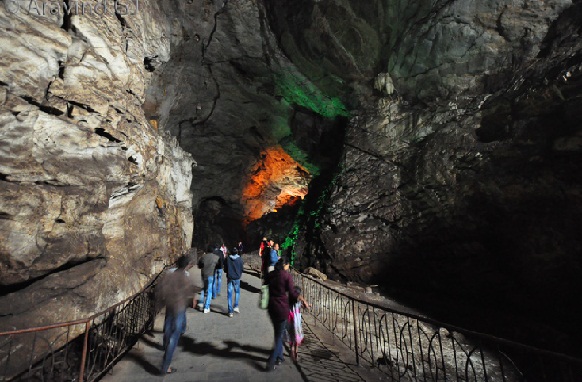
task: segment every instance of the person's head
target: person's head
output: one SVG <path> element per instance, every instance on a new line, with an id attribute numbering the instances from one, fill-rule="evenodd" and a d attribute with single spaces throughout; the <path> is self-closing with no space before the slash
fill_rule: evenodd
<path id="1" fill-rule="evenodd" d="M 231 254 L 235 255 L 238 254 L 238 248 L 235 247 L 231 249 Z"/>
<path id="2" fill-rule="evenodd" d="M 268 244 L 269 244 L 270 247 L 273 247 L 274 243 L 274 241 L 273 240 L 269 240 Z"/>
<path id="3" fill-rule="evenodd" d="M 186 269 L 190 263 L 189 259 L 187 256 L 183 255 L 179 257 L 176 264 L 178 269 Z"/>
<path id="4" fill-rule="evenodd" d="M 288 270 L 289 268 L 289 258 L 285 256 L 286 257 L 281 257 L 278 261 L 275 266 L 275 270 L 280 270 L 278 271 L 284 270 Z"/>
<path id="5" fill-rule="evenodd" d="M 302 293 L 302 289 L 299 286 L 295 285 L 294 287 L 294 291 L 298 294 L 301 294 Z"/>
<path id="6" fill-rule="evenodd" d="M 278 250 L 279 250 L 279 245 L 280 244 L 276 243 L 273 245 L 273 249 Z"/>

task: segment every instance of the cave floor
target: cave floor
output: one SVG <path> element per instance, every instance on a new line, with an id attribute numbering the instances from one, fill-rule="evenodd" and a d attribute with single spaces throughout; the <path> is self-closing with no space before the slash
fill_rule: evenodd
<path id="1" fill-rule="evenodd" d="M 220 382 L 237 381 L 369 381 L 386 379 L 384 375 L 378 370 L 356 365 L 354 354 L 321 325 L 317 325 L 311 315 L 304 314 L 303 327 L 306 341 L 299 347 L 299 364 L 292 363 L 285 347 L 285 362 L 270 373 L 264 371 L 273 341 L 273 328 L 266 311 L 258 308 L 260 280 L 251 270 L 246 269 L 241 282 L 240 313 L 229 319 L 227 312 L 226 278 L 223 279 L 222 294 L 212 302 L 210 314 L 205 314 L 190 307 L 187 312 L 187 329 L 175 351 L 171 367 L 178 369 L 174 373 L 158 376 L 163 354 L 162 343 L 163 312 L 157 316 L 153 331 L 144 335 L 127 355 L 118 362 L 101 380 L 106 382 L 123 381 L 152 381 L 156 380 L 179 381 L 215 381 Z M 200 282 L 200 273 L 195 269 L 191 276 L 195 282 Z"/>

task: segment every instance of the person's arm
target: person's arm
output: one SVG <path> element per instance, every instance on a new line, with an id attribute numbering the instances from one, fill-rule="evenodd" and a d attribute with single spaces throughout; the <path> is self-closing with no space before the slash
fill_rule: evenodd
<path id="1" fill-rule="evenodd" d="M 293 281 L 292 277 L 289 273 L 288 275 L 287 282 L 287 286 L 290 296 L 297 300 L 298 301 L 300 301 L 305 308 L 309 310 L 310 306 L 306 299 L 305 299 L 303 295 L 296 293 L 295 290 Z"/>

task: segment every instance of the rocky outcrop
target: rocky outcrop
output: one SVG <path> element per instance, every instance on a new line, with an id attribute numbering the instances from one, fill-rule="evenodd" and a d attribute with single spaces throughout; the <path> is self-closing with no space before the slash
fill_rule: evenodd
<path id="1" fill-rule="evenodd" d="M 534 310 L 563 329 L 574 320 L 580 301 L 574 291 L 581 287 L 576 273 L 582 266 L 578 257 L 582 246 L 575 222 L 580 219 L 580 124 L 575 121 L 581 98 L 581 3 L 566 1 L 528 2 L 463 1 L 409 2 L 390 1 L 362 2 L 342 0 L 327 2 L 303 1 L 304 7 L 286 23 L 277 17 L 282 45 L 292 59 L 299 53 L 298 65 L 304 69 L 322 62 L 327 71 L 347 84 L 355 70 L 368 80 L 355 86 L 359 108 L 348 127 L 341 168 L 329 189 L 330 197 L 313 230 L 300 238 L 297 255 L 303 257 L 317 256 L 322 271 L 332 277 L 382 284 L 395 289 L 416 290 L 425 296 L 426 308 L 441 295 L 453 296 L 468 305 L 477 300 L 482 306 L 524 314 Z M 290 15 L 294 9 L 279 7 L 276 13 Z M 340 64 L 355 68 L 342 75 Z M 329 54 L 338 60 L 320 60 Z M 359 61 L 361 52 L 367 52 L 365 61 Z M 334 53 L 325 48 L 331 43 Z M 301 262 L 313 264 L 314 258 Z M 552 309 L 559 305 L 559 315 Z"/>
<path id="2" fill-rule="evenodd" d="M 148 68 L 169 59 L 168 25 L 156 2 L 140 1 L 138 10 L 135 3 L 99 8 L 97 3 L 85 2 L 85 8 L 70 8 L 72 3 L 6 2 L 0 8 L 0 53 L 2 64 L 0 75 L 0 232 L 0 282 L 2 286 L 0 330 L 5 330 L 66 321 L 89 316 L 139 291 L 155 272 L 156 261 L 165 262 L 190 247 L 193 227 L 191 192 L 193 158 L 179 147 L 175 139 L 161 133 L 147 119 L 142 107 L 151 76 Z"/>

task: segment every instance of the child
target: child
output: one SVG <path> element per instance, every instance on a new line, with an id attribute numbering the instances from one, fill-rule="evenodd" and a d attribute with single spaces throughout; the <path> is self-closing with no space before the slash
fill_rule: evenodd
<path id="1" fill-rule="evenodd" d="M 297 353 L 298 347 L 302 342 L 304 337 L 302 329 L 301 316 L 301 308 L 302 302 L 295 300 L 290 300 L 289 307 L 290 305 L 290 310 L 288 319 L 287 328 L 288 337 L 290 348 L 290 355 L 293 361 L 297 363 Z M 300 296 L 301 292 L 301 287 L 295 286 L 295 290 Z"/>

